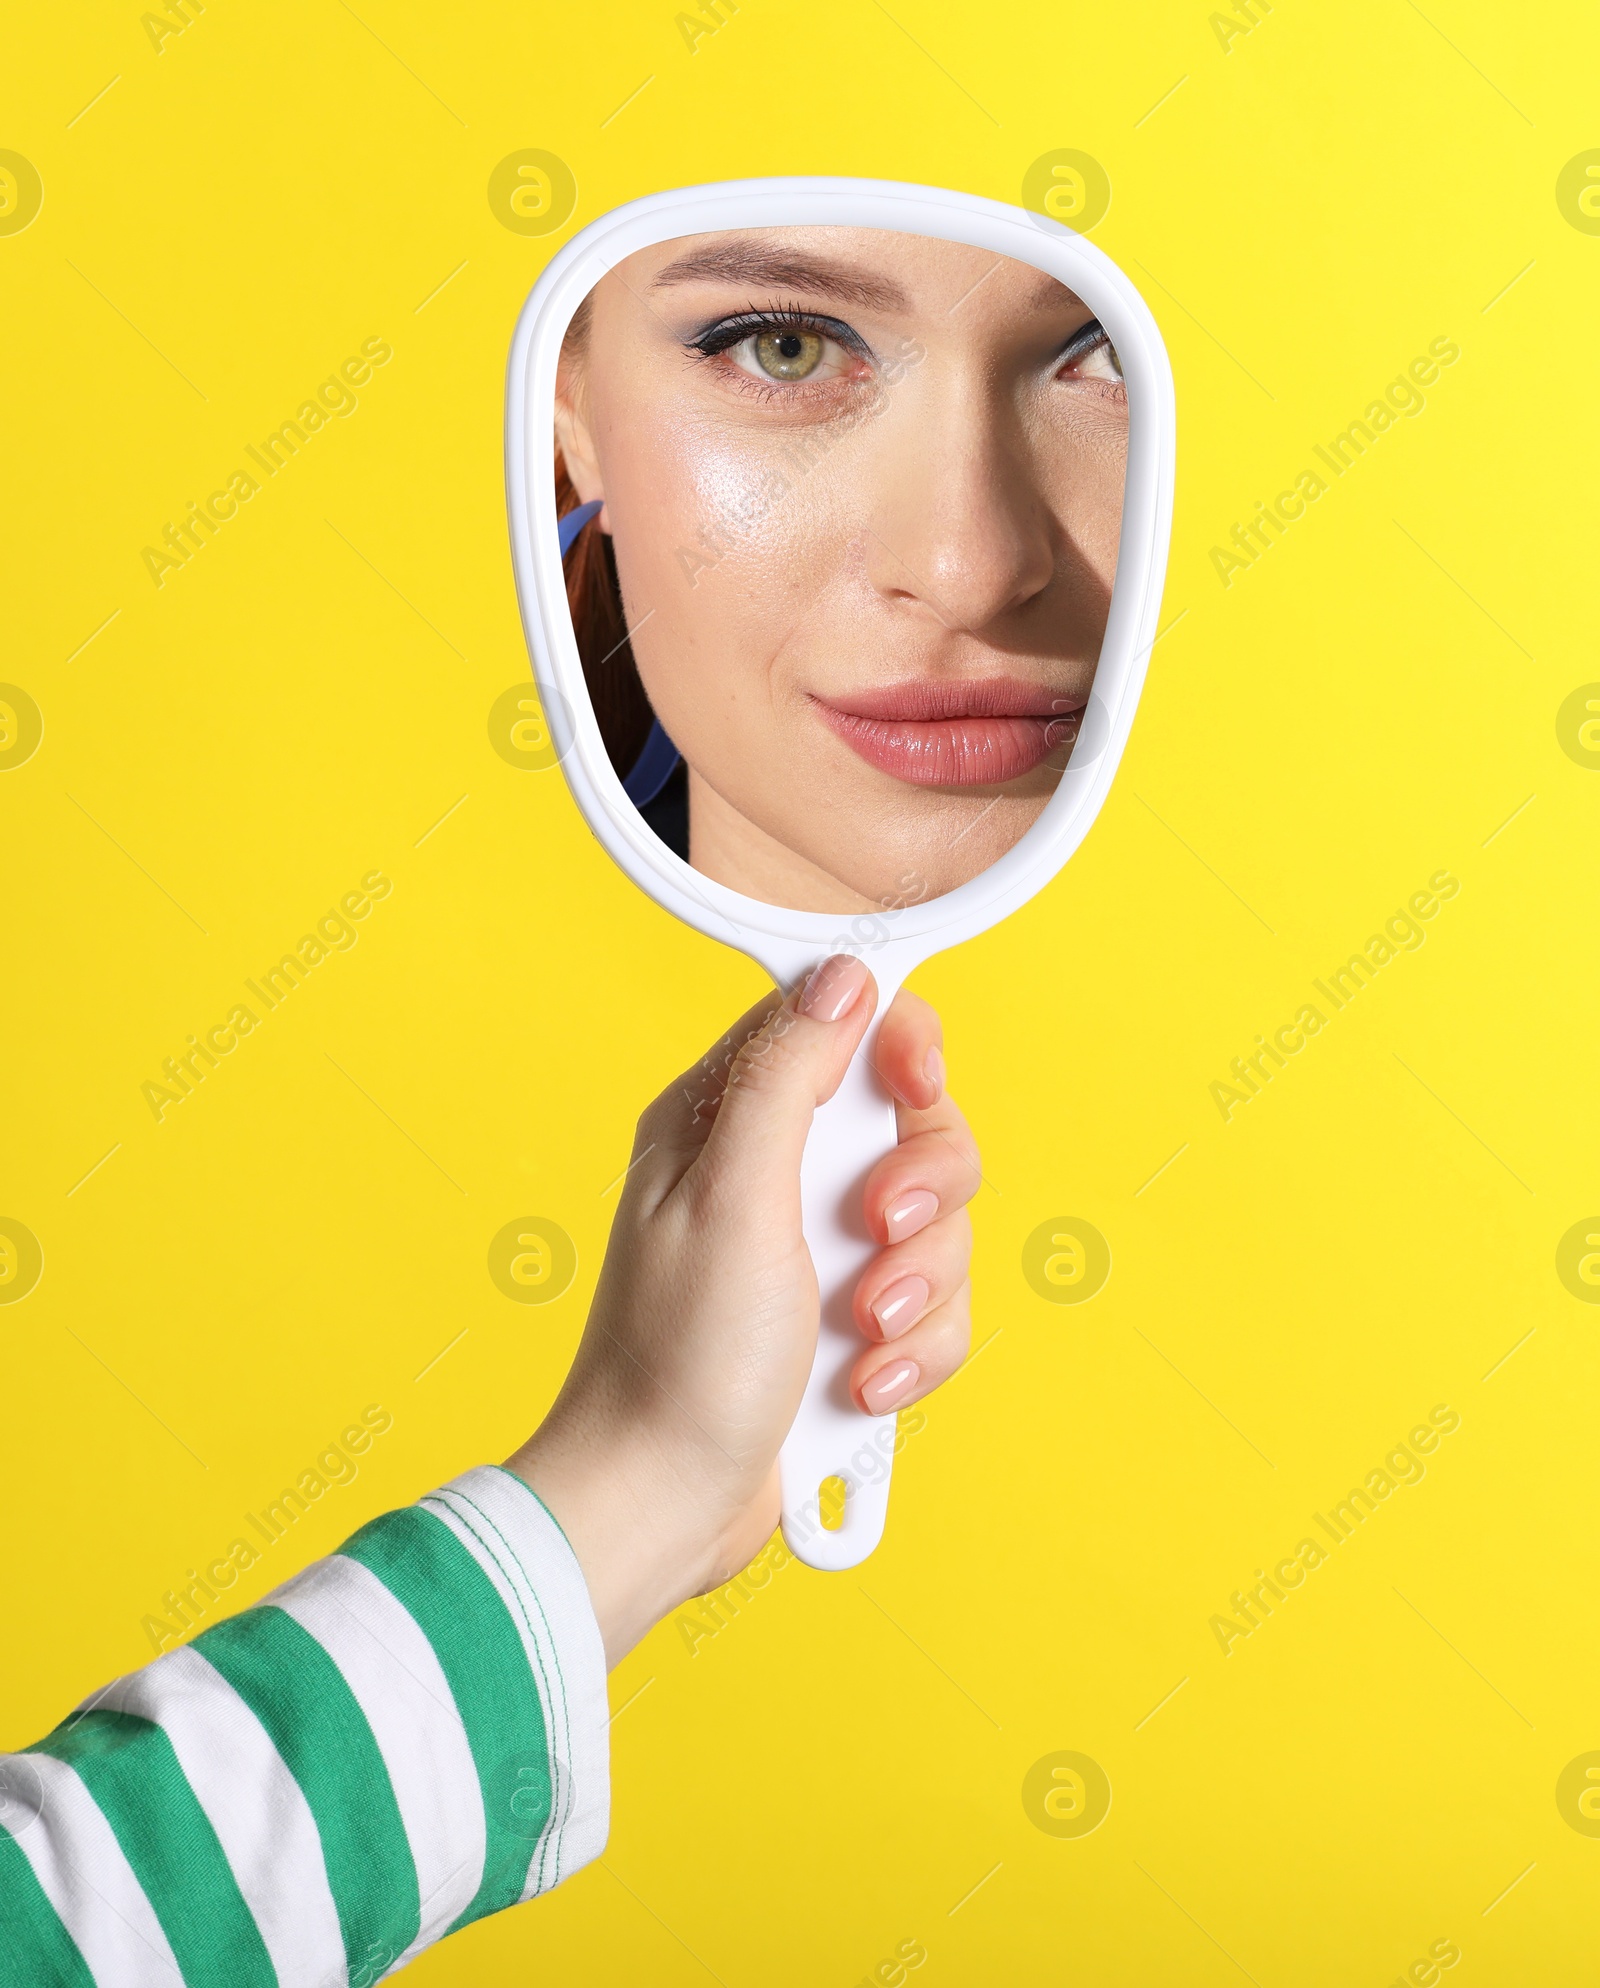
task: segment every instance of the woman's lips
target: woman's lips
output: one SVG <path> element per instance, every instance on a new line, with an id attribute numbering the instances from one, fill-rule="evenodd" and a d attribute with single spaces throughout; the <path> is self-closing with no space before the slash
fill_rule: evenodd
<path id="1" fill-rule="evenodd" d="M 1087 698 L 1010 678 L 953 682 L 914 681 L 844 697 L 813 698 L 822 720 L 867 762 L 908 783 L 935 786 L 1003 784 L 1033 771 L 1056 749 L 1073 741 Z"/>

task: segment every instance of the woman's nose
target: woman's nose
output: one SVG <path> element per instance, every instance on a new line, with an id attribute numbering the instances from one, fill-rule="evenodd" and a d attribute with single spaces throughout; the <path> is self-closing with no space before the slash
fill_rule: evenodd
<path id="1" fill-rule="evenodd" d="M 925 419 L 905 421 L 893 439 L 876 513 L 868 522 L 867 571 L 880 596 L 924 614 L 952 631 L 979 633 L 1026 606 L 1047 588 L 1056 569 L 1052 512 L 1031 475 L 1030 450 L 1009 412 L 974 392 L 966 404 L 916 410 Z"/>

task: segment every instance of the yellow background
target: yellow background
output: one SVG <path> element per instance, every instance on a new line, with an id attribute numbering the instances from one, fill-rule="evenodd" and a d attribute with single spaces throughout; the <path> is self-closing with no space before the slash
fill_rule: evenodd
<path id="1" fill-rule="evenodd" d="M 856 1984 L 909 1939 L 927 1948 L 917 1982 L 1388 1984 L 1440 1938 L 1462 1949 L 1452 1983 L 1588 1980 L 1600 1849 L 1557 1812 L 1558 1771 L 1600 1741 L 1594 1421 L 1600 1318 L 1557 1281 L 1557 1240 L 1600 1205 L 1593 847 L 1600 778 L 1559 749 L 1556 709 L 1599 671 L 1592 633 L 1597 238 L 1557 211 L 1559 169 L 1599 140 L 1596 23 L 1577 6 L 1520 17 L 1476 0 L 1334 8 L 1283 0 L 1225 50 L 1201 0 L 1125 9 L 745 0 L 691 50 L 669 0 L 594 8 L 214 1 L 156 53 L 134 3 L 12 16 L 0 132 L 43 176 L 43 212 L 1 245 L 9 636 L 3 669 L 44 711 L 41 750 L 3 774 L 5 1113 L 0 1209 L 42 1238 L 43 1282 L 0 1316 L 8 1501 L 5 1742 L 35 1738 L 84 1693 L 148 1656 L 140 1620 L 373 1401 L 395 1425 L 233 1594 L 248 1601 L 377 1512 L 515 1445 L 551 1399 L 580 1332 L 636 1110 L 759 991 L 749 964 L 669 922 L 610 868 L 554 774 L 514 770 L 489 749 L 488 707 L 528 667 L 510 580 L 501 478 L 503 362 L 517 309 L 555 243 L 616 203 L 678 183 L 811 169 L 922 180 L 1012 200 L 1037 156 L 1072 146 L 1104 163 L 1114 195 L 1095 237 L 1143 286 L 1177 374 L 1180 476 L 1166 621 L 1124 771 L 1086 848 L 1027 911 L 917 977 L 945 1015 L 953 1084 L 984 1142 L 975 1278 L 979 1354 L 902 1453 L 888 1540 L 857 1577 L 785 1569 L 693 1656 L 669 1621 L 614 1676 L 615 1822 L 602 1867 L 424 1958 L 417 1981 Z M 159 1125 L 138 1088 L 373 867 L 395 880 L 359 936 Z M 140 553 L 371 335 L 395 353 L 339 420 L 158 591 Z M 1462 892 L 1264 1093 L 1223 1123 L 1207 1089 L 1440 867 Z M 1208 553 L 1441 334 L 1463 357 L 1283 541 L 1224 590 Z M 1272 1618 L 1223 1657 L 1207 1621 L 1441 1402 L 1462 1426 Z M 511 1305 L 486 1274 L 488 1239 L 523 1213 L 559 1221 L 578 1243 L 577 1282 L 548 1308 Z M 1110 1283 L 1086 1306 L 1047 1305 L 1022 1277 L 1022 1241 L 1057 1215 L 1092 1220 L 1111 1241 Z M 578 209 L 554 238 L 511 233 L 485 197 L 495 163 L 524 146 L 557 152 L 577 175 Z M 1098 1760 L 1114 1788 L 1109 1817 L 1078 1841 L 1035 1828 L 1020 1791 L 1033 1763 L 1063 1749 Z"/>

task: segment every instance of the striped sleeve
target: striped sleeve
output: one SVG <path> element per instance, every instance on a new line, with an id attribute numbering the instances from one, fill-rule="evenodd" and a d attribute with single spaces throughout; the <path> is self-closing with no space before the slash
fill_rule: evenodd
<path id="1" fill-rule="evenodd" d="M 360 1529 L 341 1549 L 247 1610 L 100 1692 L 37 1745 L 0 1759 L 0 1988 L 275 1988 L 369 1988 L 450 1931 L 549 1889 L 603 1849 L 610 1815 L 604 1651 L 580 1567 L 554 1519 L 517 1476 L 485 1467 Z"/>

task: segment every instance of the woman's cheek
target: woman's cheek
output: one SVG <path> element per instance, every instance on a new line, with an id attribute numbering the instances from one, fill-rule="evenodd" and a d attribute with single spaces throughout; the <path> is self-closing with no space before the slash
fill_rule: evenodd
<path id="1" fill-rule="evenodd" d="M 611 507 L 614 550 L 639 673 L 652 705 L 686 757 L 721 787 L 719 760 L 738 747 L 739 707 L 753 708 L 747 695 L 776 641 L 760 590 L 747 582 L 748 545 L 761 539 L 761 520 L 740 516 L 755 482 L 728 451 L 697 447 L 683 438 L 642 428 L 605 487 L 620 493 Z"/>
<path id="2" fill-rule="evenodd" d="M 1114 579 L 1119 546 L 1126 466 L 1125 451 L 1109 441 L 1095 450 L 1077 449 L 1070 462 L 1071 480 L 1055 482 L 1048 499 L 1066 537 L 1107 594 Z"/>

